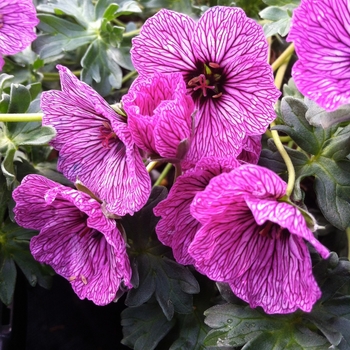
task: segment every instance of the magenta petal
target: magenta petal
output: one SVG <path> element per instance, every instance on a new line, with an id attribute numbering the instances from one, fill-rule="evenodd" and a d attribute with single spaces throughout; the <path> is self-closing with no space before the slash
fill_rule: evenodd
<path id="1" fill-rule="evenodd" d="M 240 57 L 249 56 L 257 62 L 266 60 L 268 48 L 268 45 L 263 33 L 262 27 L 253 20 L 247 17 L 242 9 L 233 7 L 215 6 L 206 11 L 198 21 L 193 39 L 193 48 L 196 55 L 201 61 L 219 63 L 224 66 Z"/>
<path id="2" fill-rule="evenodd" d="M 132 42 L 131 57 L 136 70 L 143 74 L 152 74 L 155 72 L 164 72 L 189 70 L 195 68 L 193 52 L 191 43 L 193 30 L 195 25 L 194 20 L 186 15 L 163 9 L 146 21 L 143 25 L 139 36 L 133 38 Z"/>
<path id="3" fill-rule="evenodd" d="M 249 211 L 244 205 L 235 204 L 235 210 L 230 210 L 225 212 L 226 220 L 213 220 L 207 223 L 198 231 L 191 244 L 188 250 L 189 255 L 195 260 L 194 264 L 197 270 L 206 275 L 213 280 L 226 282 L 238 277 L 251 267 L 254 260 L 263 247 L 251 238 L 259 235 L 259 229 Z M 235 223 L 230 226 L 230 222 Z M 267 241 L 262 244 L 267 244 Z"/>
<path id="4" fill-rule="evenodd" d="M 195 195 L 204 189 L 212 178 L 224 171 L 228 171 L 240 164 L 234 159 L 226 159 L 209 158 L 201 160 L 193 170 L 189 171 L 177 179 L 169 193 L 168 197 L 154 208 L 154 214 L 162 217 L 156 228 L 156 232 L 160 241 L 166 245 L 172 247 L 176 261 L 182 264 L 193 264 L 193 260 L 188 253 L 188 249 L 197 232 L 201 225 L 190 213 L 190 205 Z"/>
<path id="5" fill-rule="evenodd" d="M 230 282 L 230 286 L 235 294 L 242 299 L 249 303 L 252 308 L 259 306 L 263 308 L 266 313 L 273 314 L 278 313 L 282 314 L 286 313 L 290 313 L 300 309 L 306 312 L 310 312 L 314 304 L 321 296 L 321 292 L 312 274 L 312 269 L 310 256 L 307 247 L 301 238 L 291 235 L 282 239 L 264 239 L 268 245 L 261 245 L 260 254 L 254 259 L 251 267 L 243 274 Z M 259 235 L 254 235 L 255 239 L 262 242 L 263 238 Z M 247 247 L 248 250 L 256 242 L 252 241 Z"/>
<path id="6" fill-rule="evenodd" d="M 306 96 L 315 101 L 324 108 L 330 111 L 334 110 L 341 105 L 350 103 L 350 93 L 348 88 L 350 76 L 349 68 L 350 44 L 350 16 L 349 5 L 347 1 L 327 0 L 318 1 L 302 0 L 300 6 L 293 11 L 292 24 L 287 40 L 295 42 L 295 49 L 299 59 L 293 67 L 292 75 L 299 90 Z"/>
<path id="7" fill-rule="evenodd" d="M 8 55 L 13 55 L 23 50 L 30 45 L 30 44 L 36 37 L 34 27 L 40 22 L 36 16 L 36 10 L 32 0 L 2 0 L 0 3 L 0 19 L 2 24 L 0 28 L 0 53 Z"/>
<path id="8" fill-rule="evenodd" d="M 245 162 L 253 164 L 257 164 L 259 160 L 262 148 L 261 135 L 253 135 L 251 136 L 246 136 L 244 140 L 243 141 L 242 147 L 242 151 L 237 158 L 238 159 L 243 162 Z"/>
<path id="9" fill-rule="evenodd" d="M 32 229 L 39 230 L 49 222 L 50 222 L 57 209 L 49 206 L 50 203 L 47 202 L 45 194 L 51 189 L 59 188 L 60 189 L 65 187 L 42 176 L 32 174 L 25 177 L 22 181 L 21 185 L 14 190 L 12 195 L 16 203 L 14 210 L 16 222 L 21 226 Z M 70 205 L 68 204 L 65 209 L 69 213 L 70 209 Z M 34 212 L 37 215 L 33 215 Z"/>
<path id="10" fill-rule="evenodd" d="M 311 231 L 307 226 L 305 219 L 299 210 L 295 207 L 287 203 L 268 200 L 266 200 L 259 198 L 250 197 L 246 198 L 246 202 L 252 213 L 258 225 L 263 225 L 267 220 L 275 223 L 282 227 L 287 229 L 290 233 L 306 240 L 313 245 L 323 258 L 329 258 L 329 251 L 316 239 Z"/>
<path id="11" fill-rule="evenodd" d="M 123 217 L 127 213 L 132 214 L 140 209 L 147 201 L 150 191 L 150 179 L 139 153 L 134 144 L 129 130 L 125 120 L 112 109 L 102 97 L 86 84 L 79 81 L 66 67 L 58 66 L 60 72 L 62 91 L 51 91 L 42 93 L 41 106 L 44 113 L 43 125 L 53 126 L 58 133 L 51 144 L 60 151 L 58 167 L 68 179 L 74 182 L 79 180 L 103 201 L 107 202 L 106 206 L 107 210 Z"/>

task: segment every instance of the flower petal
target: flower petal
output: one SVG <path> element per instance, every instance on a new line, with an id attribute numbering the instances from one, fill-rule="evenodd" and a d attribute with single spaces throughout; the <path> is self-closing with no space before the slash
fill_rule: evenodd
<path id="1" fill-rule="evenodd" d="M 249 303 L 252 308 L 259 306 L 263 308 L 266 313 L 273 314 L 278 313 L 282 314 L 294 312 L 299 308 L 306 312 L 310 312 L 314 304 L 321 297 L 321 292 L 312 274 L 312 269 L 310 256 L 307 247 L 301 238 L 293 235 L 290 235 L 280 239 L 272 239 L 258 235 L 254 235 L 251 242 L 247 247 L 248 251 L 254 246 L 260 246 L 259 254 L 255 258 L 251 267 L 246 272 L 229 283 L 234 293 L 240 298 Z"/>
<path id="2" fill-rule="evenodd" d="M 136 69 L 140 74 L 153 74 L 154 72 L 185 71 L 190 70 L 195 68 L 192 46 L 192 35 L 195 24 L 194 20 L 186 15 L 163 9 L 146 21 L 142 27 L 140 34 L 132 40 L 131 58 Z"/>
<path id="3" fill-rule="evenodd" d="M 299 90 L 306 96 L 315 101 L 321 106 L 329 111 L 334 110 L 342 104 L 350 103 L 350 93 L 348 88 L 350 76 L 350 65 L 349 61 L 350 53 L 350 9 L 347 1 L 328 0 L 318 1 L 303 0 L 298 8 L 293 11 L 292 23 L 288 39 L 290 41 L 294 41 L 297 54 L 299 59 L 293 67 L 292 75 Z"/>
<path id="4" fill-rule="evenodd" d="M 32 0 L 2 0 L 0 4 L 0 15 L 2 24 L 0 30 L 0 51 L 2 54 L 11 55 L 15 54 L 25 49 L 36 37 L 34 27 L 40 22 L 36 16 L 36 10 L 33 4 Z"/>
<path id="5" fill-rule="evenodd" d="M 295 207 L 287 203 L 261 199 L 262 198 L 246 197 L 246 202 L 252 213 L 258 225 L 262 225 L 267 221 L 271 221 L 288 230 L 292 234 L 304 239 L 311 243 L 321 255 L 324 259 L 329 257 L 329 251 L 316 239 L 311 231 L 307 226 L 305 219 L 299 210 Z"/>
<path id="6" fill-rule="evenodd" d="M 253 20 L 247 17 L 242 9 L 238 8 L 221 6 L 214 6 L 207 10 L 198 21 L 193 38 L 193 51 L 198 59 L 206 63 L 220 63 L 220 66 L 225 66 L 239 57 L 248 56 L 256 61 L 267 61 L 268 44 L 263 33 L 262 27 Z"/>

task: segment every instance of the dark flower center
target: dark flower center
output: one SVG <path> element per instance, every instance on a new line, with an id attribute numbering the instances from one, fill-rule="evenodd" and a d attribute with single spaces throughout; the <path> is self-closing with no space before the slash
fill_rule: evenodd
<path id="1" fill-rule="evenodd" d="M 282 227 L 277 224 L 270 221 L 266 221 L 263 225 L 260 226 L 259 234 L 263 237 L 267 237 L 271 239 L 283 239 L 289 236 L 289 234 L 290 234 L 288 230 Z"/>
<path id="2" fill-rule="evenodd" d="M 113 139 L 117 139 L 117 137 L 115 133 L 112 129 L 111 125 L 107 122 L 104 121 L 102 126 L 99 128 L 100 132 L 100 137 L 102 140 L 102 146 L 107 149 L 109 149 L 111 148 L 110 143 Z"/>
<path id="3" fill-rule="evenodd" d="M 185 77 L 189 91 L 191 92 L 192 96 L 195 101 L 199 99 L 206 98 L 211 98 L 216 99 L 221 97 L 223 93 L 224 77 L 223 70 L 218 63 L 210 62 L 208 64 L 202 63 L 196 63 L 197 68 L 198 69 L 190 73 Z"/>
<path id="4" fill-rule="evenodd" d="M 0 29 L 3 27 L 4 23 L 3 18 L 3 14 L 0 14 Z"/>

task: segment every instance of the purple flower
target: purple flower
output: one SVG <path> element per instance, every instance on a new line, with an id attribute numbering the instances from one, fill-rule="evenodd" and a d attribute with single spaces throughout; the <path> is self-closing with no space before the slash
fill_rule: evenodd
<path id="1" fill-rule="evenodd" d="M 245 162 L 253 164 L 257 164 L 259 160 L 261 151 L 262 150 L 261 135 L 257 135 L 247 136 L 247 134 L 243 141 L 242 148 L 242 150 L 237 159 L 241 161 L 241 162 Z"/>
<path id="2" fill-rule="evenodd" d="M 305 240 L 313 245 L 323 258 L 328 257 L 329 251 L 315 239 L 299 209 L 285 200 L 286 184 L 274 173 L 267 169 L 254 165 L 247 164 L 212 179 L 204 191 L 197 193 L 191 207 L 191 214 L 203 225 L 196 234 L 188 250 L 189 255 L 194 259 L 196 269 L 216 281 L 228 282 L 236 295 L 247 302 L 253 307 L 261 306 L 267 313 L 290 313 L 299 308 L 307 312 L 311 310 L 313 305 L 321 296 L 321 292 L 312 274 L 311 260 Z"/>
<path id="3" fill-rule="evenodd" d="M 28 175 L 23 180 L 20 186 L 14 190 L 13 195 L 16 205 L 14 209 L 16 222 L 26 228 L 40 230 L 39 234 L 31 239 L 30 248 L 35 260 L 51 265 L 58 274 L 70 281 L 73 289 L 80 299 L 88 298 L 98 305 L 104 305 L 113 301 L 116 297 L 119 289 L 124 290 L 132 287 L 130 282 L 131 274 L 130 263 L 126 251 L 126 246 L 123 238 L 116 226 L 115 220 L 106 218 L 101 209 L 101 204 L 84 193 L 61 185 L 38 175 Z"/>
<path id="4" fill-rule="evenodd" d="M 195 168 L 178 177 L 170 191 L 168 197 L 160 203 L 154 209 L 154 214 L 162 217 L 156 227 L 156 231 L 158 238 L 163 244 L 171 247 L 175 258 L 178 263 L 186 265 L 190 264 L 194 264 L 194 260 L 188 253 L 188 249 L 201 225 L 190 213 L 190 206 L 195 196 L 198 192 L 203 191 L 211 179 L 223 172 L 227 172 L 240 165 L 234 158 L 226 159 L 211 158 L 204 158 L 197 164 Z"/>
<path id="5" fill-rule="evenodd" d="M 133 39 L 132 58 L 135 67 L 141 75 L 153 74 L 157 72 L 181 72 L 198 111 L 195 117 L 194 137 L 188 157 L 197 161 L 205 156 L 236 156 L 240 153 L 245 135 L 255 135 L 264 133 L 267 126 L 275 117 L 273 106 L 280 93 L 274 85 L 272 71 L 267 61 L 268 46 L 261 27 L 251 19 L 247 18 L 242 9 L 216 6 L 211 8 L 196 22 L 186 15 L 163 9 L 145 22 L 138 37 Z"/>
<path id="6" fill-rule="evenodd" d="M 44 113 L 43 124 L 54 127 L 57 133 L 56 137 L 51 141 L 52 146 L 59 151 L 58 169 L 70 180 L 74 182 L 79 180 L 104 202 L 106 202 L 106 210 L 123 217 L 126 213 L 132 214 L 142 208 L 149 196 L 150 190 L 150 179 L 138 150 L 133 141 L 124 117 L 118 114 L 107 104 L 105 100 L 86 84 L 80 81 L 66 68 L 58 65 L 61 81 L 62 91 L 51 90 L 42 94 L 41 107 Z"/>
<path id="7" fill-rule="evenodd" d="M 190 139 L 192 131 L 192 115 L 194 108 L 194 104 L 190 96 L 186 95 L 186 86 L 180 73 L 161 74 L 157 73 L 151 76 L 139 76 L 134 82 L 130 88 L 128 93 L 122 97 L 123 107 L 128 117 L 128 124 L 133 138 L 137 146 L 149 155 L 156 158 L 160 156 L 172 160 L 181 160 L 185 155 L 189 146 Z"/>
<path id="8" fill-rule="evenodd" d="M 2 0 L 0 3 L 0 54 L 13 55 L 25 49 L 36 37 L 34 30 L 34 28 L 39 22 L 36 16 L 36 11 L 32 1 L 30 0 Z M 0 55 L 0 69 L 2 69 L 4 62 L 3 58 Z"/>
<path id="9" fill-rule="evenodd" d="M 292 23 L 288 39 L 290 41 L 294 41 L 295 49 L 299 59 L 293 66 L 292 75 L 299 90 L 306 96 L 315 101 L 322 107 L 329 111 L 334 110 L 341 105 L 350 103 L 350 65 L 349 61 L 350 53 L 350 34 L 349 29 L 350 25 L 349 4 L 348 0 L 302 0 L 300 5 L 293 13 Z"/>

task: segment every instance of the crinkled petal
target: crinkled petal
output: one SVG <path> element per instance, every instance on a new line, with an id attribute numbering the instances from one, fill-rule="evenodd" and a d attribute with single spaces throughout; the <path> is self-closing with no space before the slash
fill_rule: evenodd
<path id="1" fill-rule="evenodd" d="M 33 0 L 2 0 L 0 3 L 0 19 L 2 23 L 0 27 L 0 53 L 8 55 L 13 55 L 25 49 L 36 37 L 34 27 L 40 22 L 36 16 L 36 10 L 32 1 Z"/>
<path id="2" fill-rule="evenodd" d="M 296 50 L 299 60 L 293 67 L 292 75 L 299 90 L 306 96 L 315 101 L 324 108 L 330 111 L 334 110 L 342 104 L 350 103 L 350 93 L 348 88 L 350 76 L 350 8 L 347 0 L 325 0 L 321 1 L 307 0 L 303 0 L 298 8 L 293 11 L 292 24 L 288 38 L 289 41 L 294 41 Z"/>
<path id="3" fill-rule="evenodd" d="M 214 178 L 203 192 L 197 194 L 191 206 L 191 212 L 194 217 L 203 224 L 211 219 L 211 217 L 217 215 L 224 215 L 227 206 L 234 205 L 243 201 L 246 195 L 250 195 L 264 199 L 268 198 L 275 199 L 283 197 L 285 194 L 287 184 L 273 172 L 265 168 L 251 164 L 245 164 L 228 173 L 224 173 Z"/>
<path id="4" fill-rule="evenodd" d="M 218 218 L 214 218 L 203 226 L 196 234 L 188 250 L 189 255 L 195 260 L 194 264 L 197 270 L 206 275 L 213 280 L 226 282 L 238 277 L 251 267 L 254 260 L 260 252 L 261 246 L 251 237 L 259 236 L 259 228 L 256 224 L 254 219 L 244 203 L 234 205 L 225 211 L 225 215 Z M 267 244 L 267 242 L 262 243 Z"/>
<path id="5" fill-rule="evenodd" d="M 266 313 L 272 314 L 279 313 L 281 314 L 290 313 L 300 309 L 306 312 L 310 312 L 314 304 L 321 297 L 321 292 L 312 274 L 312 269 L 310 256 L 307 247 L 301 238 L 294 235 L 288 235 L 279 239 L 272 239 L 256 234 L 251 237 L 251 242 L 247 245 L 248 255 L 252 247 L 260 247 L 251 267 L 242 274 L 229 283 L 234 293 L 239 297 L 250 304 L 252 308 L 259 306 L 263 308 Z"/>
<path id="6" fill-rule="evenodd" d="M 68 179 L 74 182 L 78 179 L 103 201 L 107 202 L 106 210 L 121 216 L 127 213 L 132 214 L 140 209 L 147 201 L 150 191 L 150 180 L 139 153 L 134 144 L 126 123 L 91 87 L 80 81 L 65 67 L 57 66 L 60 72 L 62 91 L 54 91 L 44 92 L 41 101 L 41 106 L 44 113 L 43 125 L 53 126 L 57 132 L 56 136 L 52 142 L 53 146 L 60 151 L 58 167 Z M 106 138 L 109 133 L 110 137 L 104 145 Z"/>
<path id="7" fill-rule="evenodd" d="M 247 17 L 242 9 L 238 8 L 221 6 L 216 6 L 207 10 L 201 17 L 197 23 L 193 37 L 193 50 L 199 60 L 206 63 L 213 62 L 225 66 L 240 57 L 249 56 L 257 62 L 267 61 L 268 44 L 263 33 L 262 27 L 253 20 Z"/>
<path id="8" fill-rule="evenodd" d="M 53 189 L 58 188 L 60 191 L 65 187 L 42 176 L 31 174 L 24 177 L 21 183 L 13 192 L 13 198 L 16 203 L 14 210 L 16 222 L 21 226 L 32 229 L 39 230 L 52 220 L 52 219 L 56 214 L 56 207 L 61 207 L 60 203 L 57 203 L 55 208 L 50 206 L 46 199 L 46 193 Z M 73 205 L 64 203 L 63 207 L 67 215 Z"/>
<path id="9" fill-rule="evenodd" d="M 194 107 L 194 103 L 190 96 L 186 96 L 184 95 L 176 100 L 163 103 L 158 107 L 159 119 L 154 131 L 155 143 L 158 154 L 165 158 L 182 158 L 189 147 L 192 133 L 192 115 Z M 183 151 L 179 148 L 183 147 Z"/>
<path id="10" fill-rule="evenodd" d="M 245 162 L 253 164 L 257 164 L 259 160 L 262 148 L 261 135 L 257 135 L 247 136 L 247 134 L 243 141 L 242 150 L 242 151 L 237 158 L 239 160 L 243 162 Z"/>
<path id="11" fill-rule="evenodd" d="M 187 250 L 189 246 L 201 225 L 190 213 L 190 205 L 195 195 L 204 189 L 212 178 L 224 171 L 228 171 L 240 164 L 233 158 L 226 159 L 210 158 L 200 160 L 195 169 L 189 171 L 177 179 L 169 193 L 168 197 L 154 208 L 154 214 L 161 217 L 156 228 L 156 232 L 160 241 L 166 245 L 172 247 L 176 261 L 182 264 L 193 264 L 193 260 L 189 255 Z"/>
<path id="12" fill-rule="evenodd" d="M 187 71 L 195 68 L 195 58 L 193 54 L 192 43 L 192 36 L 195 24 L 194 20 L 186 15 L 163 9 L 146 21 L 142 27 L 140 34 L 132 40 L 131 58 L 136 70 L 141 74 L 153 74 L 155 71 L 168 73 L 170 71 Z"/>
<path id="13" fill-rule="evenodd" d="M 316 239 L 311 231 L 307 226 L 305 219 L 299 210 L 295 207 L 287 203 L 261 199 L 262 198 L 247 197 L 246 202 L 252 213 L 258 225 L 262 225 L 267 221 L 271 221 L 288 230 L 292 234 L 304 239 L 311 243 L 321 255 L 324 259 L 329 257 L 329 251 Z"/>

